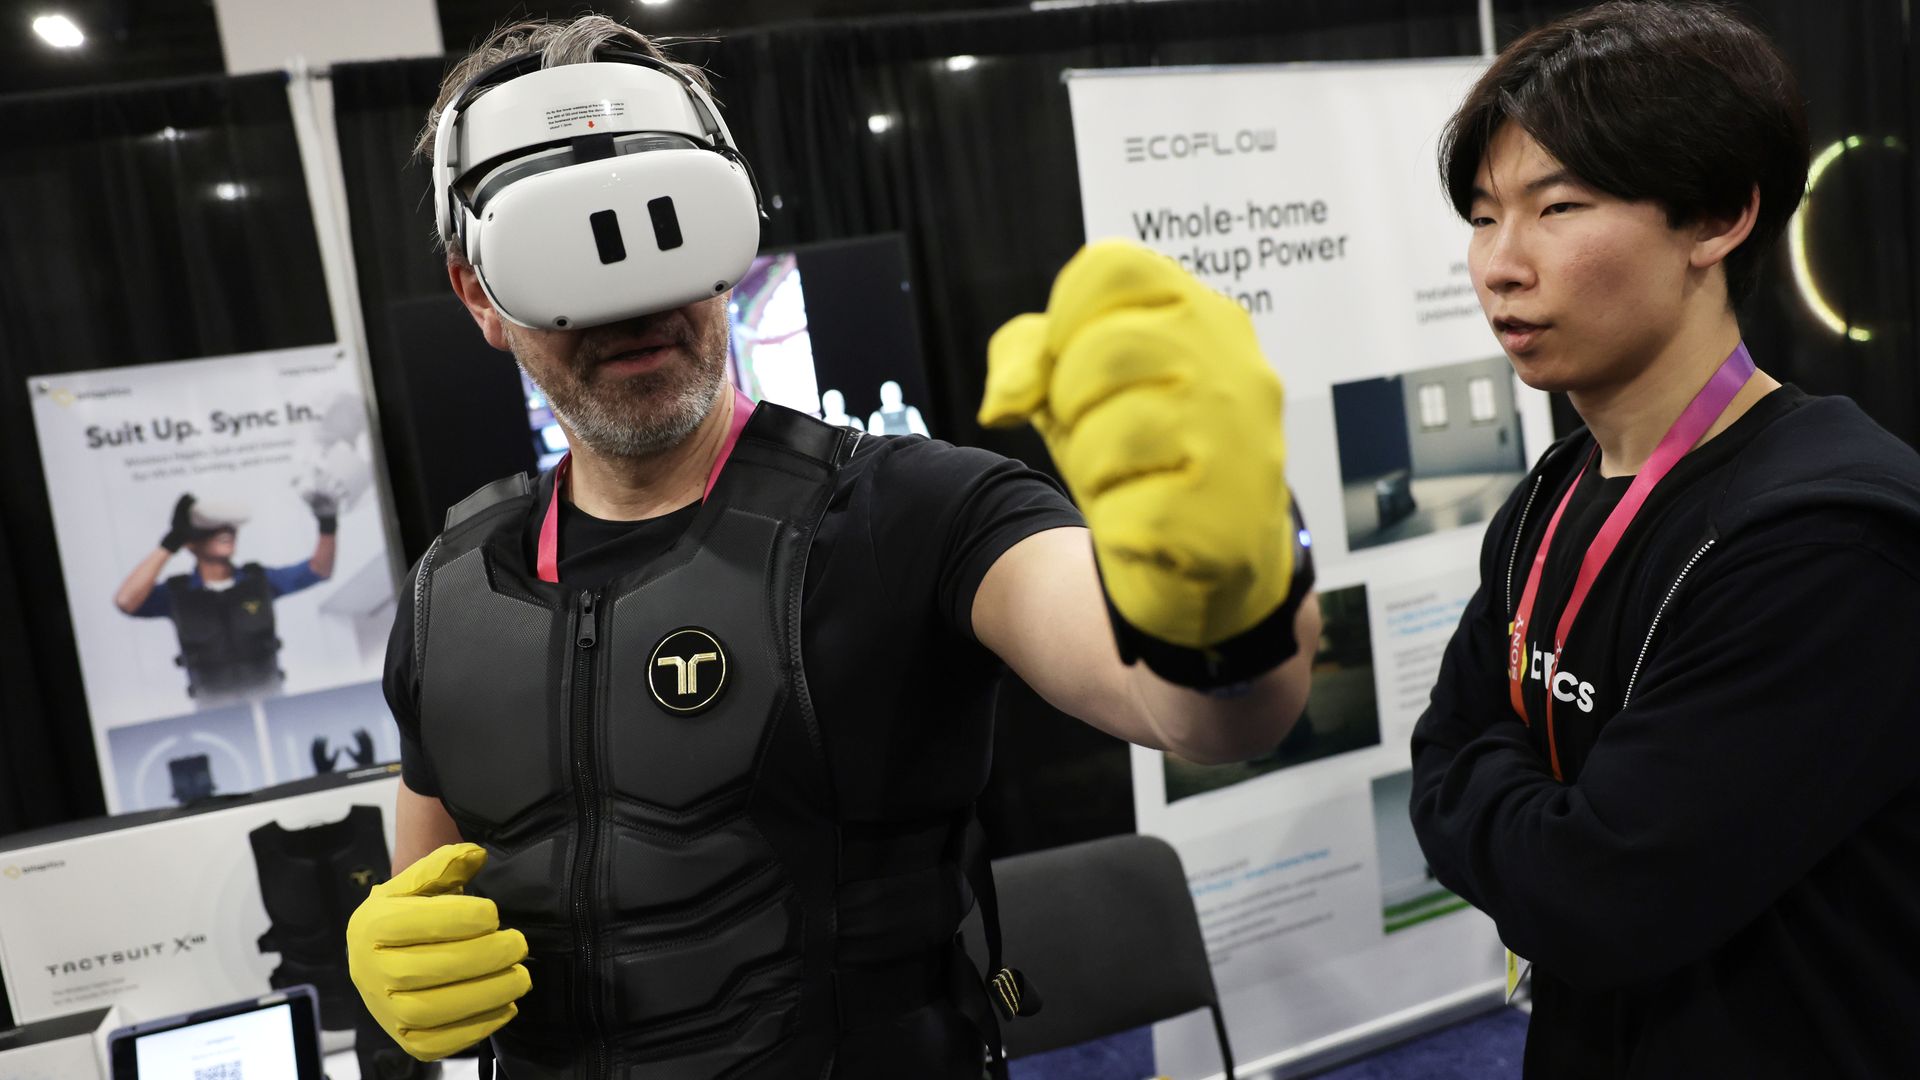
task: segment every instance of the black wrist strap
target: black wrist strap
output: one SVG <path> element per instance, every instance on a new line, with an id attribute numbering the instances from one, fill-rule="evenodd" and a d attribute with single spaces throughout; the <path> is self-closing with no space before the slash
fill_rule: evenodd
<path id="1" fill-rule="evenodd" d="M 1164 641 L 1129 624 L 1107 596 L 1107 607 L 1121 658 L 1126 663 L 1143 662 L 1156 675 L 1168 682 L 1206 692 L 1245 683 L 1284 663 L 1299 651 L 1293 624 L 1300 607 L 1312 589 L 1314 581 L 1309 535 L 1295 500 L 1292 504 L 1292 523 L 1296 532 L 1293 573 L 1286 599 L 1260 623 L 1234 637 L 1205 648 L 1193 648 Z"/>

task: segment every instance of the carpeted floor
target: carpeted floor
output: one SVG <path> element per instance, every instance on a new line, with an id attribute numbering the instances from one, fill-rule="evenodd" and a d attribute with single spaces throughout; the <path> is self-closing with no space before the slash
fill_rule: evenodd
<path id="1" fill-rule="evenodd" d="M 1518 1077 L 1528 1017 L 1518 1010 L 1504 1008 L 1427 1035 L 1317 1076 L 1316 1080 L 1513 1080 Z M 1011 1080 L 1144 1080 L 1154 1074 L 1150 1029 L 1141 1029 L 1089 1044 L 1021 1059 L 1011 1063 Z"/>
<path id="2" fill-rule="evenodd" d="M 1503 1008 L 1457 1025 L 1446 1028 L 1320 1075 L 1315 1080 L 1516 1080 L 1521 1074 L 1521 1059 L 1529 1017 L 1517 1009 Z"/>

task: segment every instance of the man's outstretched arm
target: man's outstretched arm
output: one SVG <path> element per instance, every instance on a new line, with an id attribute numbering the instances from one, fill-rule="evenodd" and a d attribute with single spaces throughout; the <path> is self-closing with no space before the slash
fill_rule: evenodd
<path id="1" fill-rule="evenodd" d="M 1322 627 L 1317 598 L 1309 592 L 1293 617 L 1293 635 L 1300 646 L 1291 658 L 1227 696 L 1196 691 L 1160 678 L 1144 664 L 1124 664 L 1118 652 L 1087 529 L 1061 527 L 1031 536 L 1012 547 L 992 565 L 974 598 L 973 617 L 976 636 L 1053 706 L 1117 737 L 1204 764 L 1243 760 L 1266 753 L 1286 737 L 1304 707 L 1310 685 L 1310 669 Z"/>

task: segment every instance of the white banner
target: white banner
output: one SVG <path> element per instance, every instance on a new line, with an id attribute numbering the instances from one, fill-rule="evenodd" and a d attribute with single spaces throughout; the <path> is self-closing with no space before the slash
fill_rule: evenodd
<path id="1" fill-rule="evenodd" d="M 377 459 L 359 367 L 343 347 L 330 346 L 35 377 L 28 384 L 108 809 L 118 814 L 398 758 L 397 737 L 377 687 L 394 603 L 394 568 L 373 462 Z M 169 555 L 162 539 L 183 544 Z"/>
<path id="2" fill-rule="evenodd" d="M 1479 59 L 1069 73 L 1070 92 L 1087 238 L 1128 237 L 1167 253 L 1246 308 L 1286 388 L 1289 479 L 1311 528 L 1326 630 L 1317 647 L 1313 692 L 1301 723 L 1274 755 L 1243 765 L 1205 768 L 1136 747 L 1133 758 L 1138 827 L 1173 840 L 1185 860 L 1239 1060 L 1284 1066 L 1407 1024 L 1501 983 L 1501 954 L 1491 924 L 1432 881 L 1408 823 L 1408 740 L 1438 670 L 1439 656 L 1474 586 L 1484 525 L 1552 437 L 1547 399 L 1518 383 L 1480 311 L 1465 262 L 1469 229 L 1448 206 L 1436 170 L 1436 135 L 1485 62 Z M 1218 1073 L 1218 1051 L 1204 1018 L 1157 1026 L 1159 1069 L 1177 1079 Z"/>

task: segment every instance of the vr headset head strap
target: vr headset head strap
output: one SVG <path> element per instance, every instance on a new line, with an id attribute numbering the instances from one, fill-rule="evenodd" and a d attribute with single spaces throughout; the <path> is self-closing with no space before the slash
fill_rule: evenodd
<path id="1" fill-rule="evenodd" d="M 468 79 L 442 112 L 436 134 L 436 148 L 433 169 L 437 227 L 442 241 L 465 249 L 464 205 L 455 205 L 455 181 L 472 163 L 456 161 L 458 119 L 474 96 L 482 90 L 542 69 L 543 53 L 525 51 L 493 64 Z M 711 149 L 741 166 L 752 188 L 760 219 L 767 220 L 764 199 L 752 168 L 739 151 L 711 96 L 679 66 L 660 58 L 629 49 L 607 46 L 595 50 L 595 60 L 634 63 L 673 77 L 685 89 L 707 135 Z"/>
<path id="2" fill-rule="evenodd" d="M 462 207 L 453 206 L 453 185 L 469 163 L 455 161 L 455 155 L 459 144 L 456 135 L 459 117 L 475 94 L 482 89 L 540 69 L 542 54 L 535 52 L 522 52 L 489 66 L 468 79 L 450 100 L 438 119 L 435 154 L 432 167 L 436 212 L 436 226 L 443 243 L 458 243 L 464 252 L 465 245 L 461 217 Z"/>
<path id="3" fill-rule="evenodd" d="M 646 54 L 615 48 L 604 48 L 595 55 L 605 59 L 616 59 L 651 67 L 673 77 L 683 85 L 715 151 L 741 166 L 752 188 L 759 215 L 763 221 L 768 220 L 764 198 L 751 165 L 740 152 L 711 95 L 694 79 L 678 66 Z"/>

